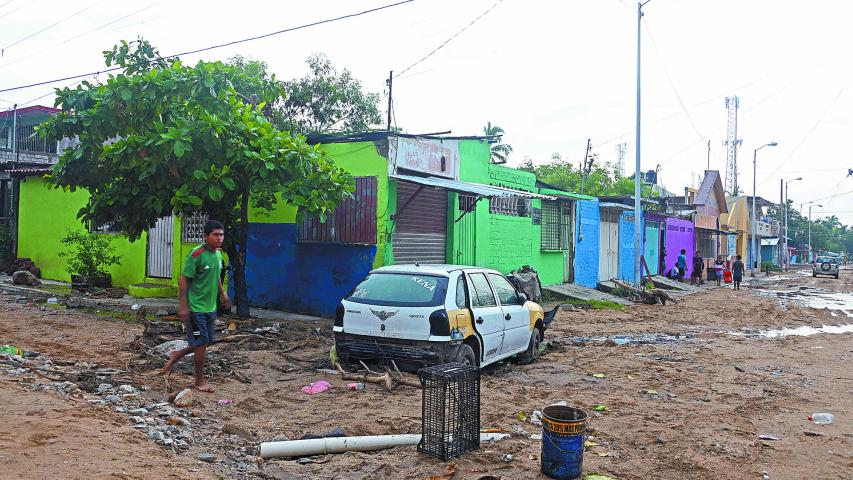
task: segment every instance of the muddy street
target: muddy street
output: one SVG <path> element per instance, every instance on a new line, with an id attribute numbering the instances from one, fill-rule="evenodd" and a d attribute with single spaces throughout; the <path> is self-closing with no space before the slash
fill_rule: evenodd
<path id="1" fill-rule="evenodd" d="M 20 347 L 35 370 L 5 362 L 0 367 L 0 469 L 7 478 L 182 478 L 365 479 L 428 478 L 441 475 L 448 464 L 456 465 L 454 479 L 514 479 L 543 478 L 539 466 L 541 428 L 524 418 L 559 400 L 593 412 L 583 470 L 621 479 L 760 479 L 765 471 L 771 479 L 853 479 L 853 272 L 845 269 L 840 280 L 813 277 L 798 271 L 756 279 L 739 292 L 713 288 L 665 306 L 637 305 L 625 309 L 562 311 L 546 334 L 547 351 L 535 364 L 503 363 L 482 371 L 481 426 L 513 435 L 446 463 L 417 453 L 414 446 L 374 452 L 319 456 L 297 460 L 259 460 L 259 442 L 324 434 L 338 428 L 348 435 L 420 433 L 421 390 L 403 385 L 390 391 L 371 383 L 363 390 L 348 392 L 345 381 L 328 370 L 332 322 L 234 323 L 241 340 L 214 345 L 210 356 L 212 393 L 193 392 L 190 407 L 169 405 L 166 379 L 159 374 L 157 357 L 145 343 L 172 338 L 167 327 L 150 338 L 143 335 L 146 321 L 122 315 L 32 302 L 25 294 L 6 291 L 0 298 L 0 343 Z M 170 379 L 174 391 L 192 385 L 191 365 L 184 359 Z M 318 380 L 329 381 L 331 390 L 313 395 L 302 394 L 301 387 Z M 815 412 L 833 412 L 835 423 L 817 426 L 807 418 Z"/>

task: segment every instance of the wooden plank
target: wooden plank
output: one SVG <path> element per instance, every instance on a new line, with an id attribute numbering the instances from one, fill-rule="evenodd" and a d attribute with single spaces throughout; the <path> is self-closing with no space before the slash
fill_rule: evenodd
<path id="1" fill-rule="evenodd" d="M 623 298 L 593 289 L 570 283 L 565 283 L 556 285 L 544 286 L 543 289 L 550 292 L 570 298 L 587 301 L 591 300 L 610 301 L 622 305 L 633 305 L 633 303 Z"/>

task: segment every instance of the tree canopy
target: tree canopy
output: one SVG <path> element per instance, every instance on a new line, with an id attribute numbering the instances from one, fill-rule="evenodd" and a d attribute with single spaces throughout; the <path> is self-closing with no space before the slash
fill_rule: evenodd
<path id="1" fill-rule="evenodd" d="M 336 71 L 329 58 L 322 54 L 314 54 L 306 60 L 310 70 L 309 74 L 301 78 L 285 81 L 284 87 L 288 95 L 272 107 L 274 120 L 279 129 L 305 135 L 320 133 L 366 131 L 379 125 L 382 120 L 378 105 L 381 97 L 376 93 L 365 93 L 359 80 L 355 78 L 349 70 Z"/>
<path id="2" fill-rule="evenodd" d="M 623 196 L 634 195 L 634 179 L 620 176 L 614 166 L 608 163 L 601 164 L 595 154 L 591 155 L 588 161 L 585 178 L 580 166 L 575 166 L 569 161 L 564 159 L 558 154 L 554 154 L 548 163 L 536 166 L 528 157 L 518 169 L 534 173 L 540 181 L 557 187 L 563 190 L 595 196 Z M 642 193 L 644 198 L 656 196 L 650 185 L 644 183 Z"/>
<path id="3" fill-rule="evenodd" d="M 114 223 L 133 240 L 153 226 L 159 217 L 202 211 L 226 224 L 226 249 L 235 271 L 238 310 L 248 315 L 245 281 L 245 254 L 248 232 L 248 210 L 250 203 L 261 212 L 271 210 L 279 200 L 298 207 L 300 215 L 315 214 L 325 217 L 353 189 L 353 179 L 327 159 L 318 147 L 308 145 L 303 137 L 277 128 L 264 114 L 268 105 L 283 98 L 285 85 L 268 74 L 262 62 L 199 62 L 194 66 L 184 65 L 179 58 L 162 58 L 146 40 L 124 42 L 103 53 L 107 66 L 118 65 L 124 70 L 101 83 L 84 82 L 77 87 L 57 89 L 56 105 L 62 110 L 39 129 L 44 136 L 78 138 L 80 142 L 65 150 L 53 170 L 52 181 L 58 187 L 74 190 L 82 187 L 90 193 L 90 201 L 77 214 L 84 222 Z"/>
<path id="4" fill-rule="evenodd" d="M 502 137 L 505 132 L 502 127 L 492 124 L 489 120 L 483 130 L 485 136 L 491 136 L 495 137 L 492 141 L 490 148 L 491 157 L 491 161 L 496 164 L 503 164 L 507 162 L 508 156 L 512 153 L 513 149 L 511 145 L 502 143 Z"/>
<path id="5" fill-rule="evenodd" d="M 811 234 L 812 251 L 816 253 L 823 251 L 828 251 L 838 253 L 844 252 L 848 253 L 853 252 L 853 228 L 840 222 L 836 215 L 812 219 Z M 789 245 L 793 243 L 798 245 L 807 246 L 809 241 L 809 222 L 808 217 L 801 214 L 794 206 L 793 201 L 789 200 L 788 207 L 788 229 Z M 778 204 L 769 207 L 768 214 L 773 220 L 781 217 Z"/>

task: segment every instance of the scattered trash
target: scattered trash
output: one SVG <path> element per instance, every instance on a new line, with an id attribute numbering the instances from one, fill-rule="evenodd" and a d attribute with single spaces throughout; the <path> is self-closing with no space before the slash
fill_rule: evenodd
<path id="1" fill-rule="evenodd" d="M 831 424 L 834 422 L 834 415 L 830 413 L 816 413 L 808 417 L 809 420 L 818 425 L 822 425 Z"/>
<path id="2" fill-rule="evenodd" d="M 165 342 L 153 347 L 153 351 L 161 354 L 168 358 L 174 350 L 175 351 L 180 350 L 188 346 L 187 340 L 173 340 L 171 341 Z M 184 358 L 192 358 L 191 354 Z"/>
<path id="3" fill-rule="evenodd" d="M 223 407 L 234 403 L 234 401 L 230 399 L 221 399 L 217 401 L 218 406 L 223 406 Z"/>
<path id="4" fill-rule="evenodd" d="M 302 388 L 302 392 L 311 395 L 322 392 L 326 391 L 331 388 L 331 384 L 324 380 L 318 380 L 320 381 L 313 382 L 306 386 Z"/>
<path id="5" fill-rule="evenodd" d="M 635 377 L 632 375 L 627 375 L 627 377 L 629 380 L 633 380 Z"/>
<path id="6" fill-rule="evenodd" d="M 589 474 L 584 477 L 584 480 L 618 480 L 614 477 L 613 477 L 597 474 Z"/>
<path id="7" fill-rule="evenodd" d="M 141 307 L 141 305 L 139 304 L 134 304 L 131 306 L 131 310 L 134 311 L 136 311 L 140 309 Z M 51 299 L 48 299 L 48 303 L 51 303 L 50 300 Z"/>
<path id="8" fill-rule="evenodd" d="M 528 418 L 528 416 L 526 412 L 522 410 L 523 411 L 518 411 L 515 415 L 518 420 L 522 422 L 526 422 Z"/>
<path id="9" fill-rule="evenodd" d="M 781 439 L 780 438 L 774 435 L 766 434 L 761 434 L 757 437 L 761 440 L 773 441 L 777 441 Z"/>
<path id="10" fill-rule="evenodd" d="M 445 466 L 442 475 L 434 475 L 429 477 L 429 480 L 449 480 L 453 478 L 457 471 L 457 464 L 449 464 Z"/>
<path id="11" fill-rule="evenodd" d="M 823 436 L 823 433 L 817 432 L 818 431 L 807 430 L 807 429 L 802 432 L 807 436 L 812 436 L 816 437 Z"/>
<path id="12" fill-rule="evenodd" d="M 605 405 L 601 404 L 594 406 L 593 410 L 597 412 L 603 412 L 608 411 L 608 407 Z"/>
<path id="13" fill-rule="evenodd" d="M 364 390 L 366 385 L 362 382 L 351 382 L 353 383 L 348 383 L 347 387 L 349 391 L 353 391 Z"/>
<path id="14" fill-rule="evenodd" d="M 596 456 L 597 455 L 600 457 L 606 457 L 610 456 L 610 452 L 596 452 Z"/>
<path id="15" fill-rule="evenodd" d="M 51 297 L 46 300 L 47 305 L 48 304 L 49 304 L 53 305 L 58 304 L 58 299 L 55 297 Z"/>
<path id="16" fill-rule="evenodd" d="M 658 395 L 658 393 L 656 390 L 650 389 L 647 389 L 642 392 L 649 395 Z"/>
<path id="17" fill-rule="evenodd" d="M 550 405 L 553 406 L 567 406 L 567 402 L 563 400 L 556 402 Z"/>
<path id="18" fill-rule="evenodd" d="M 11 345 L 3 345 L 1 346 L 0 347 L 0 353 L 7 353 L 11 355 L 16 355 L 21 356 L 24 352 L 19 348 L 15 346 Z"/>
<path id="19" fill-rule="evenodd" d="M 542 440 L 542 434 L 534 434 L 530 435 L 529 439 L 538 441 Z"/>
<path id="20" fill-rule="evenodd" d="M 228 326 L 228 330 L 231 332 L 233 332 L 237 330 L 237 326 L 236 322 L 230 322 Z"/>
<path id="21" fill-rule="evenodd" d="M 514 458 L 512 454 L 506 454 L 503 456 L 503 460 L 508 463 L 513 461 L 513 457 Z"/>
<path id="22" fill-rule="evenodd" d="M 185 388 L 176 394 L 174 398 L 170 400 L 174 405 L 179 407 L 184 408 L 191 406 L 193 402 L 193 397 L 192 390 Z"/>
<path id="23" fill-rule="evenodd" d="M 541 411 L 535 410 L 537 411 L 533 411 L 530 417 L 530 423 L 538 426 L 542 426 L 542 417 L 543 415 Z"/>
<path id="24" fill-rule="evenodd" d="M 316 372 L 319 373 L 326 375 L 341 375 L 341 374 L 338 370 L 328 369 L 317 369 Z"/>
<path id="25" fill-rule="evenodd" d="M 521 427 L 519 425 L 513 424 L 512 427 L 514 431 L 520 435 L 525 437 L 529 437 L 531 435 Z"/>
<path id="26" fill-rule="evenodd" d="M 260 457 L 265 459 L 281 457 L 302 457 L 323 454 L 343 453 L 349 451 L 372 451 L 386 449 L 404 445 L 417 445 L 423 437 L 419 434 L 401 434 L 395 435 L 360 436 L 340 438 L 326 438 L 260 443 Z M 510 436 L 507 434 L 480 433 L 481 444 L 486 442 L 502 440 Z"/>
<path id="27" fill-rule="evenodd" d="M 494 428 L 487 428 L 480 431 L 483 433 L 507 433 L 505 429 L 500 428 L 496 428 L 492 427 Z"/>
<path id="28" fill-rule="evenodd" d="M 602 373 L 598 373 L 591 375 L 595 378 L 601 379 L 606 378 L 606 375 Z"/>
<path id="29" fill-rule="evenodd" d="M 762 480 L 770 480 L 770 478 L 769 474 L 765 471 L 763 471 L 762 474 Z"/>
<path id="30" fill-rule="evenodd" d="M 599 445 L 598 443 L 590 440 L 586 440 L 584 443 L 584 447 L 587 448 L 591 448 Z"/>

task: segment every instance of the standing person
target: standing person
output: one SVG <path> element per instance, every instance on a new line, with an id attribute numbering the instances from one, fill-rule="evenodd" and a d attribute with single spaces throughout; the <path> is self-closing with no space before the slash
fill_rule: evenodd
<path id="1" fill-rule="evenodd" d="M 703 259 L 701 256 L 701 252 L 697 250 L 692 260 L 692 264 L 691 285 L 700 285 L 704 268 L 704 264 Z"/>
<path id="2" fill-rule="evenodd" d="M 724 263 L 722 255 L 718 255 L 715 264 L 715 274 L 717 286 L 721 286 L 722 284 L 723 273 L 724 267 Z"/>
<path id="3" fill-rule="evenodd" d="M 686 258 L 686 249 L 681 249 L 680 254 L 677 258 L 676 267 L 679 273 L 679 282 L 683 282 L 683 279 L 685 275 L 687 263 Z"/>
<path id="4" fill-rule="evenodd" d="M 204 362 L 206 349 L 214 339 L 217 310 L 217 297 L 225 307 L 229 304 L 229 299 L 223 288 L 220 275 L 222 264 L 222 254 L 220 250 L 224 239 L 224 226 L 220 221 L 208 220 L 204 227 L 204 243 L 194 248 L 186 258 L 184 264 L 179 282 L 179 318 L 186 323 L 188 346 L 171 354 L 163 369 L 163 374 L 170 374 L 175 362 L 189 353 L 194 353 L 196 381 L 195 385 L 198 390 L 204 392 L 214 392 L 207 383 L 204 376 Z"/>
<path id="5" fill-rule="evenodd" d="M 745 270 L 745 266 L 742 260 L 742 256 L 737 254 L 736 260 L 732 266 L 733 286 L 734 290 L 740 290 L 740 284 L 742 281 Z"/>

